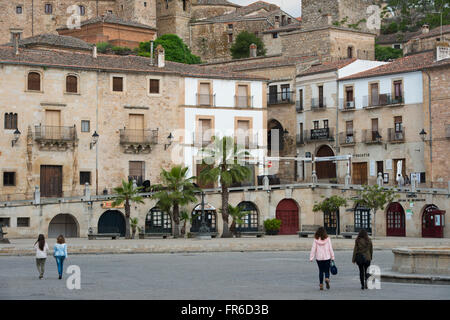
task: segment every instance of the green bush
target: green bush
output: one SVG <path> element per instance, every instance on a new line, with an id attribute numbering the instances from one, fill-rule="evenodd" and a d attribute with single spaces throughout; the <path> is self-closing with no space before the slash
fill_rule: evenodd
<path id="1" fill-rule="evenodd" d="M 394 60 L 403 56 L 403 50 L 401 49 L 397 49 L 390 47 L 384 47 L 379 45 L 375 45 L 375 59 L 378 61 L 385 61 Z"/>
<path id="2" fill-rule="evenodd" d="M 281 220 L 279 219 L 273 218 L 275 219 L 268 219 L 264 221 L 264 227 L 266 231 L 279 231 L 281 226 Z"/>
<path id="3" fill-rule="evenodd" d="M 250 45 L 254 43 L 257 47 L 257 56 L 263 56 L 266 54 L 266 50 L 264 46 L 264 42 L 254 34 L 246 31 L 242 31 L 237 37 L 235 42 L 230 49 L 231 53 L 233 59 L 237 59 L 246 58 L 250 57 Z"/>
<path id="4" fill-rule="evenodd" d="M 97 48 L 97 51 L 100 53 L 106 53 L 108 49 L 111 49 L 112 47 L 112 45 L 110 43 L 106 42 L 100 42 L 96 44 Z"/>

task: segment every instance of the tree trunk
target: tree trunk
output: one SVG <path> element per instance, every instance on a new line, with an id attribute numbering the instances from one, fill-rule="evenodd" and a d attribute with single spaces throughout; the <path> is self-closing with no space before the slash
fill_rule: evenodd
<path id="1" fill-rule="evenodd" d="M 126 228 L 125 238 L 127 239 L 131 239 L 130 228 L 130 205 L 128 199 L 127 201 L 126 199 L 125 204 Z"/>
<path id="2" fill-rule="evenodd" d="M 221 181 L 221 185 L 222 193 L 221 198 L 222 196 L 222 211 L 223 227 L 222 238 L 229 238 L 233 237 L 229 230 L 228 221 L 229 214 L 228 213 L 228 197 L 229 199 L 228 189 L 223 182 L 224 181 Z"/>
<path id="3" fill-rule="evenodd" d="M 180 224 L 179 215 L 179 206 L 178 204 L 174 204 L 173 207 L 173 222 L 174 220 L 173 236 L 174 238 L 178 238 L 179 236 L 179 222 Z"/>

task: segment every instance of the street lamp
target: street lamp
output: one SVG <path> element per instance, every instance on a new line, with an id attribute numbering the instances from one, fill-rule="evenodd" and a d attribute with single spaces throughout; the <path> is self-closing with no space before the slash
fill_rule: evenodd
<path id="1" fill-rule="evenodd" d="M 425 142 L 425 138 L 427 134 L 427 133 L 423 128 L 419 134 L 423 142 L 424 140 Z"/>
<path id="2" fill-rule="evenodd" d="M 205 211 L 204 210 L 205 205 L 204 200 L 205 193 L 202 190 L 201 197 L 202 195 L 201 208 L 201 216 L 202 214 L 201 226 L 200 226 L 198 234 L 198 238 L 203 240 L 207 240 L 211 239 L 210 229 L 209 228 L 206 223 Z"/>
<path id="3" fill-rule="evenodd" d="M 167 138 L 168 142 L 168 144 L 164 144 L 164 149 L 167 150 L 167 148 L 171 145 L 174 138 L 172 134 L 171 132 Z"/>
<path id="4" fill-rule="evenodd" d="M 12 148 L 15 145 L 20 137 L 21 134 L 19 130 L 16 128 L 13 134 L 14 135 L 14 139 L 12 141 Z"/>
<path id="5" fill-rule="evenodd" d="M 93 135 L 92 136 L 92 142 L 90 144 L 90 149 L 92 149 L 95 144 L 96 146 L 97 141 L 98 143 L 99 136 L 96 131 L 95 131 Z"/>

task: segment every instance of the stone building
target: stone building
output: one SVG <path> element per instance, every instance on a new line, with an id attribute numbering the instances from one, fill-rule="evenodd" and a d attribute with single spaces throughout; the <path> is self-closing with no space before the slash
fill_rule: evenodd
<path id="1" fill-rule="evenodd" d="M 436 44 L 440 42 L 450 42 L 450 25 L 445 25 L 441 27 L 437 27 L 429 31 L 429 25 L 423 25 L 420 33 L 412 35 L 404 46 L 403 51 L 404 55 L 409 55 L 418 53 L 430 50 L 434 50 L 436 48 Z"/>
<path id="2" fill-rule="evenodd" d="M 86 182 L 93 187 L 95 194 L 108 193 L 124 179 L 131 178 L 141 184 L 148 179 L 152 184 L 158 182 L 161 168 L 168 168 L 173 165 L 172 150 L 179 144 L 183 144 L 184 114 L 186 107 L 187 82 L 218 82 L 217 89 L 225 88 L 221 95 L 234 96 L 239 83 L 251 83 L 258 114 L 252 121 L 255 128 L 263 128 L 265 81 L 260 77 L 204 69 L 200 67 L 165 61 L 163 52 L 158 48 L 158 57 L 153 65 L 149 58 L 135 56 L 97 55 L 95 47 L 78 39 L 66 36 L 44 35 L 21 40 L 18 46 L 0 46 L 0 108 L 4 126 L 0 144 L 1 148 L 0 163 L 2 169 L 1 194 L 2 199 L 26 199 L 32 197 L 36 186 L 40 187 L 41 197 L 65 197 L 82 194 Z M 239 117 L 239 111 L 233 112 L 234 104 L 225 111 Z M 221 127 L 222 118 L 218 116 L 216 127 Z M 184 163 L 184 151 L 182 147 L 180 163 Z"/>

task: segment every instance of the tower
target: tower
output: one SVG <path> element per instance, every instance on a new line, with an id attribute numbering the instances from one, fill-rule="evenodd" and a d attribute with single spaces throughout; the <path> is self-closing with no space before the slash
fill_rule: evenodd
<path id="1" fill-rule="evenodd" d="M 123 19 L 126 20 L 138 22 L 156 28 L 156 0 L 116 0 L 116 11 L 118 16 Z"/>
<path id="2" fill-rule="evenodd" d="M 156 10 L 157 20 L 158 36 L 166 34 L 177 34 L 188 46 L 190 43 L 190 39 L 189 24 L 191 17 L 191 0 L 156 0 Z"/>

